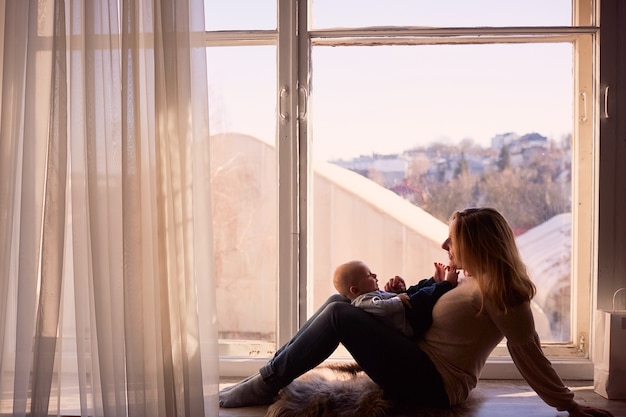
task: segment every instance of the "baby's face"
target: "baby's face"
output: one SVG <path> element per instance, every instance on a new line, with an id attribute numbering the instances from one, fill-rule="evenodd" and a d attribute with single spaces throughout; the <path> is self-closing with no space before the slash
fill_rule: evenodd
<path id="1" fill-rule="evenodd" d="M 369 268 L 365 265 L 363 265 L 358 272 L 359 276 L 356 286 L 361 294 L 364 293 L 379 290 L 378 284 L 377 275 L 371 272 Z"/>

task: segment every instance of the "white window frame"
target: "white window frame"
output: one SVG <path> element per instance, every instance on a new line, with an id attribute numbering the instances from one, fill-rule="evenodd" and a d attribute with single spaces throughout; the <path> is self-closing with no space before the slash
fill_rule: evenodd
<path id="1" fill-rule="evenodd" d="M 278 53 L 277 130 L 277 159 L 279 180 L 278 197 L 278 283 L 277 346 L 286 343 L 307 316 L 307 278 L 311 267 L 308 260 L 309 226 L 308 205 L 310 190 L 309 120 L 307 112 L 308 84 L 311 76 L 310 47 L 317 45 L 399 45 L 505 43 L 544 42 L 571 42 L 574 47 L 574 115 L 577 122 L 573 128 L 572 255 L 572 334 L 577 336 L 572 344 L 544 344 L 543 348 L 563 379 L 593 379 L 593 365 L 589 357 L 589 348 L 595 273 L 594 258 L 596 235 L 597 192 L 595 155 L 597 143 L 598 79 L 598 6 L 594 0 L 573 0 L 574 25 L 562 27 L 432 28 L 404 27 L 303 30 L 308 27 L 309 12 L 307 0 L 278 0 L 278 30 L 206 32 L 206 46 L 276 45 Z M 505 346 L 501 344 L 491 356 L 482 374 L 483 378 L 518 378 L 519 374 L 510 360 Z M 242 376 L 255 372 L 268 358 L 235 358 L 222 357 L 219 362 L 221 375 Z"/>

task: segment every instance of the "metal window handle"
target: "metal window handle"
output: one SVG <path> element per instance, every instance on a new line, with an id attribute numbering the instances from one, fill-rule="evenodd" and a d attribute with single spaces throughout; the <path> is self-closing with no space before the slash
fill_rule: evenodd
<path id="1" fill-rule="evenodd" d="M 283 112 L 283 108 L 287 107 L 288 102 L 287 104 L 286 102 L 289 95 L 289 90 L 285 87 L 283 87 L 280 92 L 279 113 L 279 115 L 281 119 L 285 123 L 289 121 L 289 113 L 284 111 Z"/>
<path id="2" fill-rule="evenodd" d="M 604 115 L 605 119 L 608 119 L 609 118 L 608 105 L 609 87 L 610 86 L 606 86 L 605 88 L 604 97 Z"/>
<path id="3" fill-rule="evenodd" d="M 308 96 L 308 92 L 306 88 L 307 87 L 301 86 L 299 87 L 300 101 L 300 106 L 299 117 L 300 121 L 304 121 L 306 118 L 307 114 Z"/>

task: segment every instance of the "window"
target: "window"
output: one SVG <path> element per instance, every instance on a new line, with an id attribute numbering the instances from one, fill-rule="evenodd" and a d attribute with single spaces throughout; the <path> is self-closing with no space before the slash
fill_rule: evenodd
<path id="1" fill-rule="evenodd" d="M 277 213 L 276 115 L 276 41 L 254 45 L 247 42 L 218 40 L 207 48 L 207 69 L 209 84 L 211 160 L 212 202 L 214 225 L 216 292 L 219 312 L 218 331 L 220 355 L 243 357 L 263 357 L 275 351 L 277 287 L 277 240 L 276 235 Z M 207 26 L 211 27 L 211 4 L 207 4 Z M 273 6 L 266 2 L 264 8 Z M 275 26 L 275 21 L 267 23 Z"/>
<path id="2" fill-rule="evenodd" d="M 254 25 L 243 16 L 276 4 L 232 10 L 243 23 L 217 31 L 207 24 L 209 77 L 210 105 L 219 115 L 212 133 L 244 133 L 241 140 L 225 140 L 239 158 L 250 158 L 249 182 L 231 179 L 225 190 L 230 203 L 220 207 L 222 195 L 215 196 L 216 220 L 222 208 L 230 220 L 215 221 L 219 240 L 231 239 L 230 275 L 224 275 L 222 305 L 218 312 L 224 356 L 266 359 L 332 291 L 331 273 L 339 263 L 356 258 L 365 260 L 381 277 L 401 275 L 411 282 L 431 275 L 432 263 L 445 255 L 438 246 L 447 232 L 446 220 L 453 210 L 470 205 L 492 205 L 503 211 L 518 233 L 518 243 L 540 291 L 535 301 L 536 318 L 548 355 L 564 358 L 587 358 L 593 242 L 594 184 L 594 50 L 596 32 L 593 1 L 472 3 L 396 1 L 380 9 L 381 2 L 313 0 L 304 8 L 289 1 L 278 0 L 278 23 Z M 206 16 L 221 16 L 220 4 L 207 1 Z M 235 81 L 230 88 L 219 88 L 219 72 Z M 213 164 L 217 171 L 235 156 Z M 537 240 L 549 244 L 537 253 Z M 245 224 L 251 234 L 240 234 Z"/>
<path id="3" fill-rule="evenodd" d="M 209 82 L 210 110 L 212 203 L 214 224 L 215 268 L 217 280 L 216 297 L 220 301 L 219 334 L 221 339 L 229 341 L 227 353 L 246 356 L 264 354 L 274 350 L 277 288 L 276 255 L 276 205 L 277 193 L 275 145 L 276 129 L 275 123 L 276 51 L 274 46 L 247 46 L 243 47 L 207 47 L 207 62 Z M 241 119 L 254 126 L 254 131 L 242 126 Z M 241 64 L 254 61 L 255 65 Z M 256 341 L 253 345 L 248 345 L 250 340 Z"/>

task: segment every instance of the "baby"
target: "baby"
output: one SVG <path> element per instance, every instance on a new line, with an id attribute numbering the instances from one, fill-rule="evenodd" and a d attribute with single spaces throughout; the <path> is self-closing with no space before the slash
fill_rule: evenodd
<path id="1" fill-rule="evenodd" d="M 398 294 L 379 290 L 377 277 L 363 261 L 354 260 L 343 264 L 336 268 L 333 280 L 334 286 L 339 293 L 350 300 L 353 305 L 380 317 L 410 337 L 417 337 L 424 333 L 432 323 L 432 309 L 437 301 L 442 295 L 456 286 L 458 281 L 458 272 L 440 263 L 434 263 L 435 272 L 432 278 L 422 280 L 416 285 L 410 287 L 404 292 Z"/>

